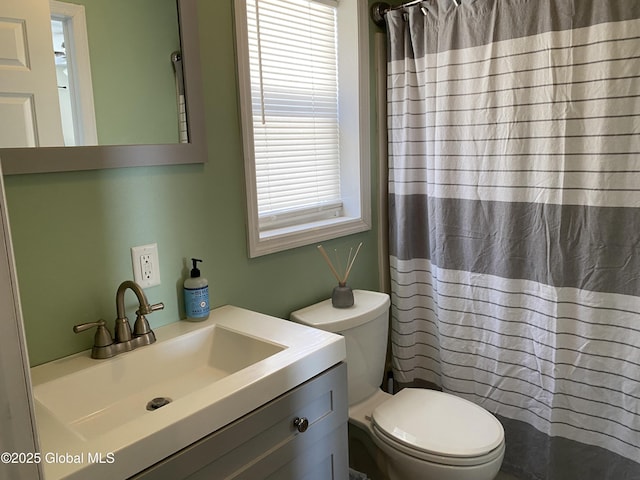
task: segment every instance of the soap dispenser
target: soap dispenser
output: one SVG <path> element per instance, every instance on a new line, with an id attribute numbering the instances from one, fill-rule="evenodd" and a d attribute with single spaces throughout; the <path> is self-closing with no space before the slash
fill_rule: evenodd
<path id="1" fill-rule="evenodd" d="M 190 277 L 184 281 L 184 298 L 187 320 L 192 321 L 202 321 L 208 318 L 210 310 L 209 303 L 209 292 L 207 279 L 201 276 L 201 272 L 197 267 L 197 262 L 203 262 L 199 259 L 191 258 L 193 266 L 190 273 Z"/>

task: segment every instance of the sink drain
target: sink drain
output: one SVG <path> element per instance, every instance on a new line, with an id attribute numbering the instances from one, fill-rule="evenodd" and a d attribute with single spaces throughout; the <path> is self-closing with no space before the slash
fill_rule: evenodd
<path id="1" fill-rule="evenodd" d="M 153 411 L 158 409 L 168 404 L 172 401 L 170 398 L 166 397 L 156 397 L 147 403 L 146 408 L 149 411 Z"/>

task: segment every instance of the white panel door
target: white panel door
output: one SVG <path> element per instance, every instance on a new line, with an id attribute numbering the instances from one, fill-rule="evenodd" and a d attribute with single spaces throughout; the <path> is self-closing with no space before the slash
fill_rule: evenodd
<path id="1" fill-rule="evenodd" d="M 0 147 L 64 146 L 60 114 L 51 30 L 50 8 L 47 0 L 0 0 Z"/>

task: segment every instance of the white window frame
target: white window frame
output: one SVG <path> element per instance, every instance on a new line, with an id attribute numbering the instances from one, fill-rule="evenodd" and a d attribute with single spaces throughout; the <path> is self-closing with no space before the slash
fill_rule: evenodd
<path id="1" fill-rule="evenodd" d="M 341 214 L 329 219 L 316 220 L 309 218 L 306 222 L 260 231 L 258 214 L 253 132 L 246 4 L 246 0 L 234 0 L 239 93 L 245 172 L 248 225 L 247 223 L 249 255 L 255 257 L 352 234 L 371 229 L 370 128 L 369 60 L 368 5 L 367 0 L 338 0 L 339 61 L 341 146 L 341 179 L 342 205 Z"/>

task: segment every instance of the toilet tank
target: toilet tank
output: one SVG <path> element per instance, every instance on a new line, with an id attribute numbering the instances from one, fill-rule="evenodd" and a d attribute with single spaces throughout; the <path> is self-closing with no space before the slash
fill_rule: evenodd
<path id="1" fill-rule="evenodd" d="M 344 335 L 346 346 L 349 405 L 354 405 L 374 394 L 382 383 L 386 356 L 390 301 L 388 294 L 361 290 L 354 290 L 354 305 L 348 308 L 334 308 L 329 299 L 294 312 L 290 315 L 293 321 L 323 330 Z"/>

